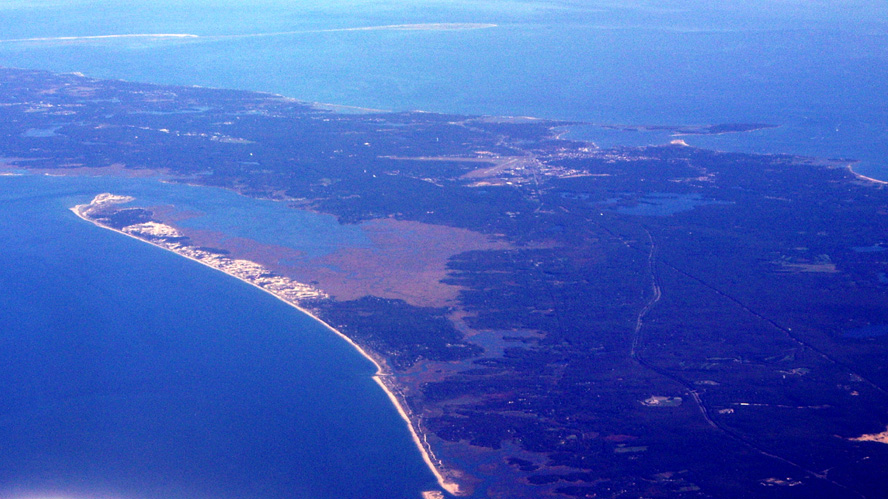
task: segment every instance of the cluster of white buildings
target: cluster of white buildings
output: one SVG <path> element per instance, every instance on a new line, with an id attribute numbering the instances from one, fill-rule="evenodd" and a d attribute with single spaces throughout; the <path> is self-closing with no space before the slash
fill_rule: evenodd
<path id="1" fill-rule="evenodd" d="M 240 279 L 261 288 L 290 303 L 297 305 L 302 301 L 307 299 L 328 298 L 326 294 L 310 285 L 298 282 L 284 276 L 277 275 L 265 267 L 253 261 L 234 258 L 183 243 L 181 239 L 187 236 L 172 226 L 153 221 L 130 225 L 122 228 L 121 232 L 186 257 Z M 130 197 L 107 194 L 100 194 L 88 205 L 81 205 L 74 209 L 82 216 L 88 216 L 96 212 L 106 210 L 109 205 L 125 203 L 134 200 Z"/>

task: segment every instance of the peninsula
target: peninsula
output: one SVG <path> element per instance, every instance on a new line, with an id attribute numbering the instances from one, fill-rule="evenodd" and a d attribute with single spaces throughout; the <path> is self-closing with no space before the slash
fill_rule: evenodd
<path id="1" fill-rule="evenodd" d="M 169 251 L 229 275 L 266 292 L 308 315 L 345 340 L 377 367 L 373 380 L 383 389 L 406 423 L 414 440 L 425 461 L 443 489 L 454 495 L 460 495 L 459 484 L 444 478 L 448 471 L 435 459 L 426 441 L 417 433 L 416 426 L 419 422 L 412 418 L 410 410 L 396 384 L 387 381 L 391 373 L 384 360 L 377 355 L 372 355 L 352 340 L 316 316 L 306 305 L 316 300 L 330 297 L 312 286 L 276 274 L 256 262 L 231 258 L 226 251 L 194 246 L 189 239 L 174 227 L 149 219 L 147 211 L 136 208 L 118 208 L 119 205 L 131 203 L 136 198 L 103 193 L 96 196 L 90 203 L 76 206 L 70 209 L 80 218 L 99 226 Z"/>
<path id="2" fill-rule="evenodd" d="M 409 423 L 415 439 L 447 494 L 476 497 L 526 498 L 547 497 L 880 497 L 887 486 L 888 448 L 882 435 L 888 423 L 888 187 L 852 172 L 850 161 L 709 151 L 681 144 L 606 149 L 564 138 L 565 122 L 521 118 L 373 112 L 348 113 L 275 95 L 204 88 L 159 86 L 23 70 L 0 69 L 0 155 L 5 173 L 65 175 L 131 175 L 219 188 L 336 218 L 364 234 L 363 245 L 344 243 L 315 256 L 263 238 L 227 237 L 224 230 L 198 230 L 180 221 L 201 216 L 171 202 L 150 204 L 103 192 L 86 193 L 75 213 L 93 223 L 174 252 L 237 277 L 315 316 L 377 363 L 377 380 Z M 766 124 L 665 127 L 692 143 L 694 134 L 760 131 Z"/>

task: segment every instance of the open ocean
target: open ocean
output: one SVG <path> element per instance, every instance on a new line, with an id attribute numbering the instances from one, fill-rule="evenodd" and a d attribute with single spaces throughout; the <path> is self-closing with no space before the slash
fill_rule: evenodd
<path id="1" fill-rule="evenodd" d="M 0 5 L 1 39 L 50 38 L 31 42 L 0 42 L 0 65 L 82 73 L 96 77 L 265 91 L 311 101 L 395 110 L 421 110 L 474 114 L 522 115 L 622 125 L 680 125 L 734 123 L 770 123 L 780 128 L 755 133 L 685 139 L 692 145 L 731 150 L 788 153 L 859 159 L 861 173 L 888 179 L 888 4 L 881 0 L 814 2 L 778 0 L 658 0 L 636 1 L 592 0 L 438 0 L 330 0 L 309 3 L 286 0 L 134 0 L 122 3 L 111 0 L 7 0 Z M 669 140 L 660 134 L 585 132 L 601 145 L 662 143 Z M 430 23 L 491 23 L 498 27 L 473 30 L 330 30 Z M 101 39 L 55 40 L 51 38 L 156 33 L 198 35 L 188 39 Z"/>
<path id="2" fill-rule="evenodd" d="M 177 202 L 208 214 L 193 222 L 269 242 L 316 241 L 314 251 L 356 235 L 322 217 L 303 220 L 290 233 L 232 224 L 231 214 L 252 211 L 274 221 L 278 207 L 215 190 L 161 185 L 152 180 L 0 176 L 0 230 L 5 260 L 0 272 L 0 498 L 62 497 L 155 498 L 413 498 L 436 485 L 397 414 L 370 378 L 373 366 L 344 343 L 293 309 L 243 283 L 172 254 L 84 223 L 67 209 L 108 190 L 158 202 Z M 386 109 L 531 116 L 613 125 L 676 125 L 768 122 L 778 129 L 711 137 L 683 137 L 689 144 L 718 149 L 859 159 L 859 172 L 888 180 L 888 5 L 883 1 L 805 2 L 669 1 L 339 1 L 313 3 L 278 0 L 133 0 L 7 0 L 0 4 L 0 65 L 86 74 L 93 77 L 267 91 L 310 101 Z M 662 144 L 673 138 L 661 133 L 621 132 L 587 126 L 575 133 L 604 146 Z M 393 24 L 488 23 L 497 27 L 466 30 L 394 29 Z M 122 34 L 191 34 L 188 38 L 77 38 Z M 234 213 L 212 209 L 237 203 Z"/>
<path id="3" fill-rule="evenodd" d="M 98 192 L 112 191 L 147 200 L 164 195 L 221 216 L 211 208 L 233 195 L 218 189 L 162 184 L 152 180 L 34 176 L 0 177 L 0 220 L 4 261 L 0 269 L 0 488 L 1 498 L 123 499 L 418 498 L 420 492 L 437 486 L 394 407 L 370 377 L 376 368 L 342 340 L 295 309 L 242 282 L 171 253 L 84 222 L 67 209 L 88 201 Z M 316 220 L 289 220 L 309 241 L 316 232 L 328 240 L 352 237 L 348 234 L 331 234 L 324 216 Z"/>

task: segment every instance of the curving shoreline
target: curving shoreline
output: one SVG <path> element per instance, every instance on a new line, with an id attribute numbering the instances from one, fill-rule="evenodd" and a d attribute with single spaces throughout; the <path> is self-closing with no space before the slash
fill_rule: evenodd
<path id="1" fill-rule="evenodd" d="M 101 193 L 90 204 L 82 204 L 69 208 L 77 217 L 96 226 L 140 241 L 170 252 L 231 276 L 264 292 L 293 307 L 314 320 L 344 340 L 375 366 L 376 371 L 372 377 L 374 381 L 385 393 L 407 426 L 413 441 L 419 450 L 426 464 L 435 477 L 440 487 L 453 496 L 465 495 L 460 485 L 446 476 L 451 474 L 435 456 L 420 428 L 420 421 L 408 408 L 405 400 L 393 381 L 385 381 L 391 379 L 392 374 L 385 366 L 384 361 L 375 357 L 349 337 L 307 309 L 302 307 L 296 302 L 261 286 L 250 280 L 212 265 L 208 262 L 143 238 L 131 233 L 108 226 L 90 218 L 87 214 L 88 210 L 104 204 L 115 204 L 122 201 L 110 198 L 123 198 Z M 132 201 L 128 197 L 124 202 Z"/>
<path id="2" fill-rule="evenodd" d="M 853 162 L 846 165 L 847 170 L 857 179 L 863 181 L 880 185 L 888 185 L 888 181 L 881 180 L 861 174 L 857 172 L 853 169 Z"/>

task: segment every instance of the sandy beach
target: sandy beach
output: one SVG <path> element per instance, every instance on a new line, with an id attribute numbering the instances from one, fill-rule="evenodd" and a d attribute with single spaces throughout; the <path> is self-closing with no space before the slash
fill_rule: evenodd
<path id="1" fill-rule="evenodd" d="M 861 174 L 857 172 L 853 169 L 853 164 L 849 164 L 845 167 L 847 167 L 848 171 L 858 179 L 867 182 L 882 185 L 888 185 L 888 182 L 880 180 L 867 176 Z"/>
<path id="2" fill-rule="evenodd" d="M 170 252 L 222 272 L 262 291 L 293 307 L 310 317 L 347 342 L 364 357 L 374 364 L 376 371 L 372 378 L 386 394 L 407 426 L 413 441 L 419 450 L 424 461 L 436 478 L 441 488 L 453 495 L 459 496 L 463 494 L 460 485 L 447 477 L 448 472 L 434 455 L 419 427 L 420 423 L 417 418 L 412 418 L 408 408 L 383 361 L 370 353 L 350 338 L 300 305 L 254 283 L 249 280 L 218 268 L 206 262 L 120 230 L 102 224 L 86 216 L 86 210 L 115 197 L 107 194 L 97 196 L 90 204 L 76 205 L 70 209 L 77 217 L 98 227 L 115 232 Z M 133 200 L 120 196 L 124 203 Z"/>

